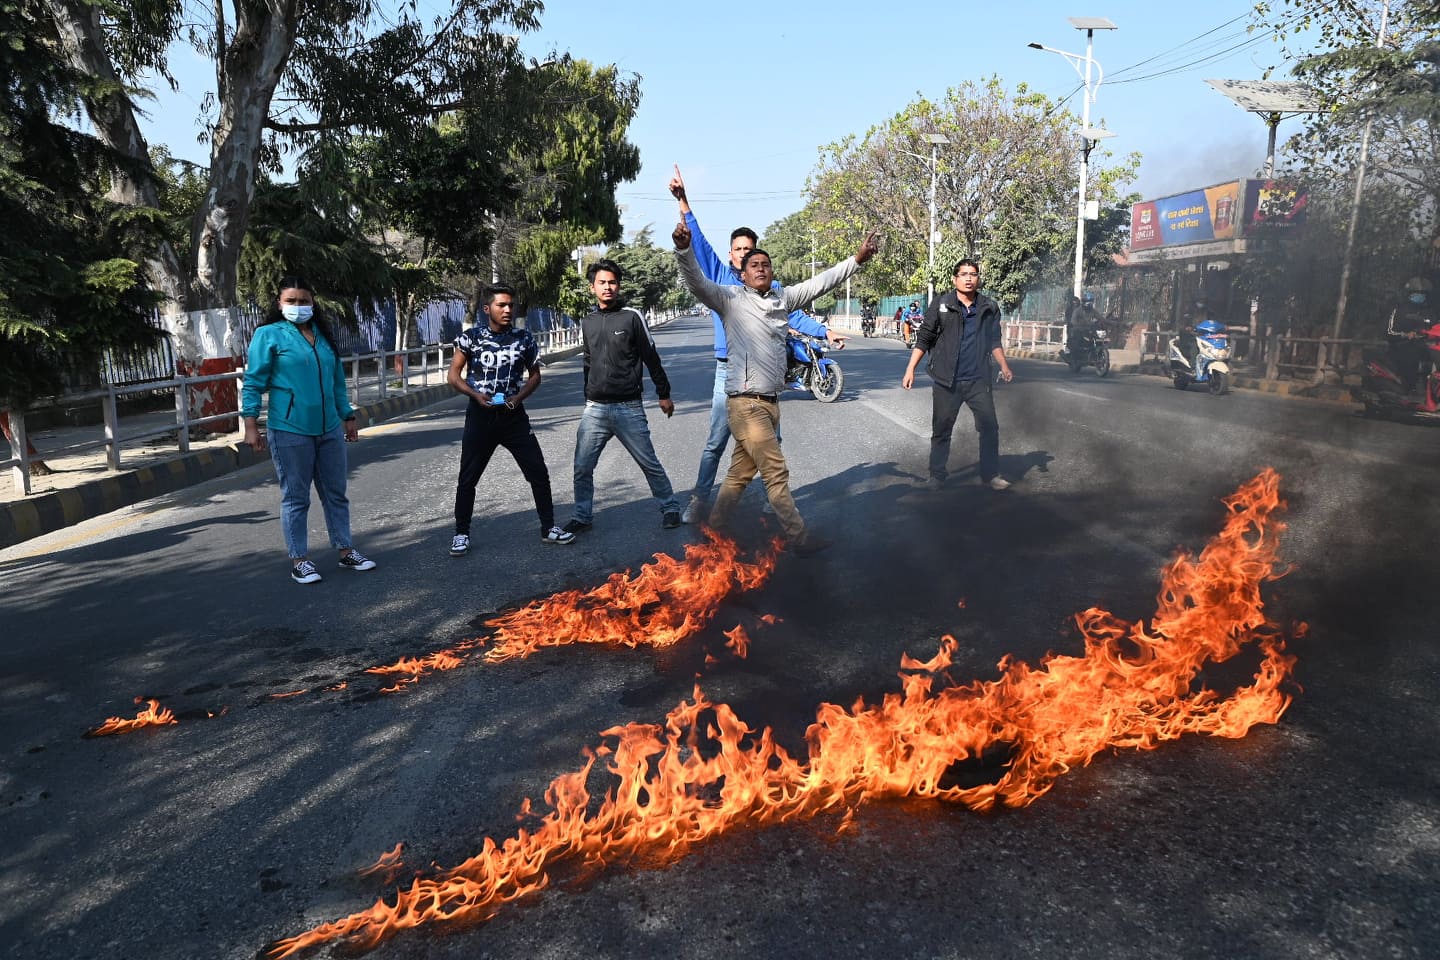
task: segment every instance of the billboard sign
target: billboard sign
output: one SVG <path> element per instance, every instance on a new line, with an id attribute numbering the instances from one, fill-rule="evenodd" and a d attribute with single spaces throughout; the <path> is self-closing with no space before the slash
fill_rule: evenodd
<path id="1" fill-rule="evenodd" d="M 1245 180 L 1244 228 L 1247 233 L 1252 233 L 1261 228 L 1292 228 L 1304 222 L 1308 195 L 1281 182 L 1269 180 Z"/>
<path id="2" fill-rule="evenodd" d="M 1132 208 L 1131 249 L 1138 250 L 1231 239 L 1236 238 L 1242 181 L 1232 181 L 1202 189 L 1135 204 Z"/>
<path id="3" fill-rule="evenodd" d="M 1132 206 L 1130 250 L 1139 251 L 1240 239 L 1258 227 L 1275 225 L 1292 226 L 1303 221 L 1306 196 L 1276 181 L 1235 180 L 1188 192 L 1139 203 Z"/>

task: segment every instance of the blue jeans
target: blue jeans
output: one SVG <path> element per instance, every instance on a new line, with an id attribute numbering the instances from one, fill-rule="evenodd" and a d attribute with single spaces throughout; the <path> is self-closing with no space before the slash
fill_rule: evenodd
<path id="1" fill-rule="evenodd" d="M 732 434 L 730 426 L 726 389 L 729 364 L 717 360 L 713 391 L 709 430 L 706 442 L 701 454 L 696 482 L 691 495 L 703 503 L 709 504 L 721 461 Z M 780 431 L 778 421 L 775 425 L 776 440 L 780 441 Z"/>
<path id="2" fill-rule="evenodd" d="M 731 436 L 728 417 L 726 388 L 728 364 L 717 359 L 708 436 L 700 457 L 698 475 L 691 495 L 703 503 L 709 503 L 721 460 Z"/>
<path id="3" fill-rule="evenodd" d="M 594 482 L 593 474 L 601 453 L 611 437 L 617 437 L 644 473 L 652 493 L 659 500 L 661 513 L 680 510 L 670 481 L 654 450 L 642 400 L 613 403 L 586 402 L 577 431 L 574 465 L 574 519 L 583 523 L 593 523 Z"/>
<path id="4" fill-rule="evenodd" d="M 308 514 L 312 482 L 320 499 L 332 547 L 343 550 L 352 547 L 348 503 L 346 495 L 347 459 L 342 427 L 338 426 L 329 433 L 312 436 L 274 429 L 268 430 L 268 441 L 282 494 L 281 507 L 282 528 L 289 556 L 296 559 L 308 556 Z"/>

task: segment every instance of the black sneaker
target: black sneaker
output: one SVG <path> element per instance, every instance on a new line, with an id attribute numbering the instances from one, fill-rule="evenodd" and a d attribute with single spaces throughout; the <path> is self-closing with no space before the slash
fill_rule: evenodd
<path id="1" fill-rule="evenodd" d="M 366 557 L 353 547 L 349 553 L 341 556 L 338 562 L 341 568 L 357 571 L 367 571 L 376 568 L 376 562 Z"/>
<path id="2" fill-rule="evenodd" d="M 307 559 L 300 561 L 293 566 L 291 576 L 294 581 L 301 584 L 307 584 L 319 582 L 322 578 L 313 562 Z"/>
<path id="3" fill-rule="evenodd" d="M 541 536 L 542 542 L 552 544 L 568 544 L 573 542 L 575 538 L 575 534 L 557 526 L 552 526 L 547 530 L 543 530 Z"/>
<path id="4" fill-rule="evenodd" d="M 666 529 L 678 528 L 682 524 L 681 512 L 674 510 L 664 512 L 662 519 L 662 527 Z"/>
<path id="5" fill-rule="evenodd" d="M 584 522 L 577 519 L 571 519 L 565 523 L 562 529 L 565 532 L 574 535 L 586 532 L 592 528 L 593 524 L 589 522 Z"/>

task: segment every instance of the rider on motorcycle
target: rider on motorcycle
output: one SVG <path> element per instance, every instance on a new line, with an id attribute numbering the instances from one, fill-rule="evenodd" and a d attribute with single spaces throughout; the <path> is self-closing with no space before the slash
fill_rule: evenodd
<path id="1" fill-rule="evenodd" d="M 1437 323 L 1434 307 L 1430 302 L 1432 287 L 1430 281 L 1420 277 L 1412 277 L 1404 286 L 1405 298 L 1393 314 L 1390 347 L 1397 373 L 1401 378 L 1406 391 L 1410 392 L 1425 382 L 1432 365 L 1432 353 L 1427 343 L 1426 333 Z"/>
<path id="2" fill-rule="evenodd" d="M 1090 291 L 1084 291 L 1079 307 L 1071 310 L 1067 319 L 1067 341 L 1071 356 L 1087 357 L 1093 348 L 1094 338 L 1100 319 L 1095 309 L 1095 294 Z"/>

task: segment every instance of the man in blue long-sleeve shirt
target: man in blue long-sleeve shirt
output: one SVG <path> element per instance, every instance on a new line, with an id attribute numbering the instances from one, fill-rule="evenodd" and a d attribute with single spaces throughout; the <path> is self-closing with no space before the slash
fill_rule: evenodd
<path id="1" fill-rule="evenodd" d="M 696 483 L 683 516 L 684 523 L 701 522 L 708 512 L 719 465 L 731 436 L 727 413 L 726 390 L 728 367 L 728 346 L 724 327 L 719 314 L 712 311 L 716 364 L 709 432 L 701 454 Z M 714 283 L 726 286 L 743 286 L 739 267 L 744 258 L 758 243 L 758 236 L 749 227 L 740 227 L 732 231 L 728 262 L 720 258 L 706 239 L 689 205 L 683 180 L 677 165 L 668 187 L 679 203 L 682 216 L 691 236 L 691 245 L 703 276 Z M 843 345 L 843 336 L 832 336 L 828 328 L 796 309 L 790 316 L 792 329 Z"/>

